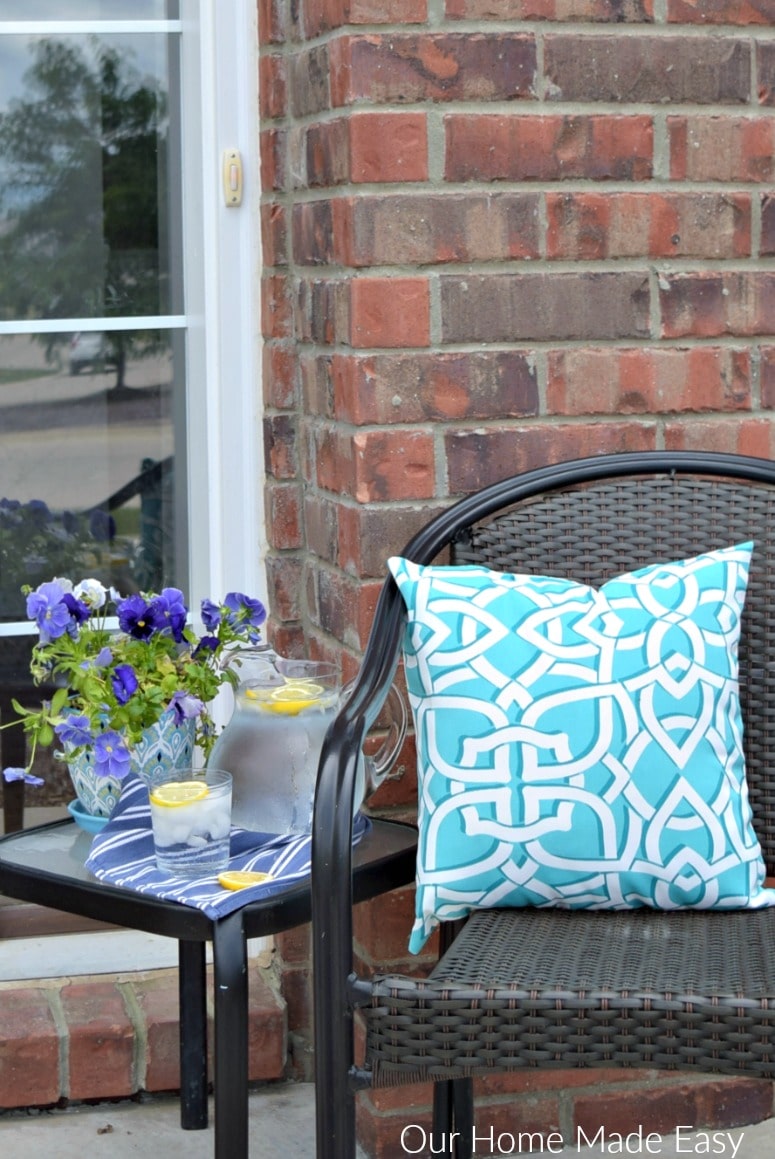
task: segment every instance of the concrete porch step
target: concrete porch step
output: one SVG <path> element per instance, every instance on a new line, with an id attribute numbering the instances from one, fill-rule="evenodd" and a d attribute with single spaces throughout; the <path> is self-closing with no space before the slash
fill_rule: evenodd
<path id="1" fill-rule="evenodd" d="M 143 1092 L 176 1091 L 179 1087 L 178 1026 L 178 977 L 175 968 L 140 972 L 0 983 L 0 1108 L 47 1107 L 85 1100 L 128 1097 Z M 258 960 L 249 963 L 249 1079 L 274 1080 L 285 1076 L 287 1052 L 287 1021 L 285 1001 L 271 987 L 267 969 Z M 209 999 L 208 1055 L 212 1049 L 212 1003 Z M 210 992 L 213 979 L 208 969 Z"/>

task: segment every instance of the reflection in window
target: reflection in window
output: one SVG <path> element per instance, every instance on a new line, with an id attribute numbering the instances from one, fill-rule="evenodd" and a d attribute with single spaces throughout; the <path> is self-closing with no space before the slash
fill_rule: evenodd
<path id="1" fill-rule="evenodd" d="M 8 36 L 0 38 L 0 315 L 1 319 L 154 316 L 170 312 L 170 274 L 163 257 L 169 216 L 167 171 L 168 125 L 167 37 L 163 36 Z"/>
<path id="2" fill-rule="evenodd" d="M 170 339 L 166 332 L 151 334 L 130 331 L 118 333 L 84 332 L 50 348 L 41 335 L 0 336 L 0 620 L 25 619 L 24 601 L 20 594 L 21 583 L 35 584 L 61 574 L 76 580 L 90 574 L 126 593 L 175 582 L 174 495 L 174 378 Z"/>

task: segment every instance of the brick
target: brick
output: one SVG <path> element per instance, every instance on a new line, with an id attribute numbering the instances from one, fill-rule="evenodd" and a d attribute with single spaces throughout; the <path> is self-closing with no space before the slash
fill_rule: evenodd
<path id="1" fill-rule="evenodd" d="M 743 182 L 771 181 L 775 173 L 775 124 L 772 120 L 759 117 L 697 115 L 693 116 L 668 116 L 667 121 L 670 161 L 670 176 L 672 180 Z"/>
<path id="2" fill-rule="evenodd" d="M 393 430 L 356 433 L 353 439 L 353 457 L 355 473 L 355 498 L 360 502 L 430 498 L 434 495 L 435 461 L 433 435 L 423 430 Z"/>
<path id="3" fill-rule="evenodd" d="M 59 1036 L 45 990 L 33 987 L 15 989 L 0 989 L 0 1008 L 2 1012 L 0 1036 L 0 1108 L 7 1108 L 50 1105 L 57 1102 L 63 1092 L 60 1087 L 59 1064 Z"/>
<path id="4" fill-rule="evenodd" d="M 548 362 L 547 413 L 561 415 L 615 415 L 684 412 L 706 412 L 751 409 L 749 350 L 724 347 L 660 347 L 622 349 L 592 348 L 551 351 Z"/>
<path id="5" fill-rule="evenodd" d="M 489 34 L 472 32 L 465 34 L 377 34 L 342 37 L 331 45 L 331 96 L 334 107 L 349 105 L 365 99 L 377 103 L 467 100 L 511 100 L 530 96 L 537 65 L 535 41 L 531 34 L 504 32 Z"/>
<path id="6" fill-rule="evenodd" d="M 258 22 L 259 40 L 260 44 L 282 43 L 286 37 L 285 13 L 286 7 L 283 0 L 258 0 Z"/>
<path id="7" fill-rule="evenodd" d="M 349 167 L 350 161 L 349 128 L 346 121 L 340 118 L 335 120 L 310 126 L 300 138 L 299 149 L 303 157 L 303 166 L 296 165 L 301 174 L 298 180 L 298 187 L 328 187 L 348 182 L 350 177 Z"/>
<path id="8" fill-rule="evenodd" d="M 69 1032 L 69 1098 L 75 1100 L 127 1096 L 135 1092 L 134 1065 L 134 1029 L 121 996 L 114 983 L 89 981 L 66 985 L 61 992 L 62 1004 Z"/>
<path id="9" fill-rule="evenodd" d="M 366 589 L 351 577 L 343 575 L 340 571 L 322 565 L 322 561 L 317 560 L 307 568 L 306 585 L 310 620 L 331 638 L 340 640 L 348 647 L 356 650 L 362 648 L 371 626 L 373 603 Z"/>
<path id="10" fill-rule="evenodd" d="M 288 255 L 287 244 L 288 238 L 287 223 L 285 207 L 276 203 L 269 202 L 262 205 L 261 210 L 261 229 L 262 253 L 264 268 L 283 266 L 288 266 Z"/>
<path id="11" fill-rule="evenodd" d="M 264 422 L 264 446 L 266 467 L 273 478 L 288 480 L 296 477 L 299 467 L 297 441 L 297 417 L 287 414 L 265 415 Z"/>
<path id="12" fill-rule="evenodd" d="M 300 365 L 302 381 L 303 409 L 305 415 L 332 418 L 334 414 L 332 370 L 332 354 L 328 350 L 312 356 L 305 354 L 300 360 Z"/>
<path id="13" fill-rule="evenodd" d="M 749 256 L 751 251 L 751 203 L 748 195 L 728 193 L 621 193 L 551 192 L 547 194 L 547 257 L 568 260 L 600 260 L 625 257 L 670 257 L 729 258 Z"/>
<path id="14" fill-rule="evenodd" d="M 268 540 L 276 550 L 286 550 L 300 547 L 303 542 L 301 523 L 300 488 L 297 483 L 270 483 L 266 489 L 267 529 Z"/>
<path id="15" fill-rule="evenodd" d="M 377 265 L 419 265 L 455 262 L 515 260 L 540 257 L 539 195 L 534 193 L 472 193 L 466 194 L 410 194 L 352 199 L 348 204 L 349 212 L 345 226 L 348 244 L 343 256 L 347 265 L 358 267 Z"/>
<path id="16" fill-rule="evenodd" d="M 388 508 L 376 507 L 369 504 L 341 506 L 338 513 L 339 538 L 338 564 L 344 570 L 362 577 L 384 577 L 387 558 L 392 554 L 398 554 L 409 540 L 424 526 L 426 522 L 441 510 L 440 506 L 418 508 L 414 505 L 391 504 Z"/>
<path id="17" fill-rule="evenodd" d="M 311 950 L 311 927 L 308 923 L 279 933 L 274 937 L 275 945 L 285 964 L 306 966 Z"/>
<path id="18" fill-rule="evenodd" d="M 716 451 L 749 455 L 764 458 L 775 458 L 775 441 L 771 419 L 724 419 L 714 418 L 702 421 L 695 418 L 688 422 L 671 422 L 664 425 L 664 447 L 670 450 L 685 450 Z"/>
<path id="19" fill-rule="evenodd" d="M 592 35 L 547 35 L 544 41 L 544 70 L 548 86 L 547 99 L 569 101 L 664 102 L 702 104 L 716 103 L 741 104 L 747 102 L 750 92 L 751 46 L 745 41 L 732 37 L 713 37 L 657 36 L 643 33 L 637 37 L 624 37 L 618 34 Z"/>
<path id="20" fill-rule="evenodd" d="M 648 336 L 650 322 L 647 278 L 641 273 L 596 273 L 583 273 L 441 276 L 442 326 L 444 342 L 494 342 L 526 340 L 531 342 L 555 339 L 599 339 Z"/>
<path id="21" fill-rule="evenodd" d="M 372 901 L 359 904 L 354 909 L 354 938 L 360 953 L 379 965 L 380 970 L 389 969 L 388 963 L 404 960 L 407 956 L 407 943 L 414 920 L 415 893 L 413 886 L 391 891 Z"/>
<path id="22" fill-rule="evenodd" d="M 775 44 L 770 41 L 757 42 L 756 51 L 757 66 L 756 89 L 759 103 L 764 106 L 771 107 L 775 104 Z M 775 22 L 775 4 L 771 4 L 773 11 L 773 19 L 771 23 Z"/>
<path id="23" fill-rule="evenodd" d="M 660 280 L 660 305 L 662 320 L 662 336 L 670 338 L 687 336 L 704 337 L 723 335 L 756 336 L 775 333 L 775 273 L 745 271 L 733 273 L 701 272 L 694 274 L 664 275 Z"/>
<path id="24" fill-rule="evenodd" d="M 287 185 L 287 134 L 284 129 L 274 128 L 267 128 L 261 132 L 259 136 L 260 148 L 262 189 L 265 193 L 284 190 Z"/>
<path id="25" fill-rule="evenodd" d="M 348 0 L 315 0 L 315 3 L 306 3 L 306 5 L 291 5 L 290 7 L 297 9 L 301 19 L 300 30 L 301 34 L 305 39 L 309 39 L 336 28 L 341 28 L 348 18 Z"/>
<path id="26" fill-rule="evenodd" d="M 367 278 L 354 280 L 351 287 L 351 322 L 350 341 L 355 348 L 378 347 L 427 347 L 430 343 L 430 309 L 429 286 L 426 277 Z"/>
<path id="27" fill-rule="evenodd" d="M 295 311 L 296 339 L 301 342 L 330 345 L 347 340 L 350 330 L 350 288 L 347 282 L 318 277 L 313 279 L 301 279 L 297 285 Z"/>
<path id="28" fill-rule="evenodd" d="M 334 356 L 332 367 L 335 412 L 338 419 L 349 423 L 390 425 L 399 419 L 402 423 L 524 416 L 538 413 L 538 391 L 534 357 L 521 351 L 488 350 L 456 353 L 371 355 L 367 356 Z"/>
<path id="29" fill-rule="evenodd" d="M 648 180 L 652 174 L 653 132 L 652 118 L 647 115 L 518 115 L 458 113 L 445 116 L 445 181 L 526 180 L 552 181 L 573 178 L 633 181 Z"/>
<path id="30" fill-rule="evenodd" d="M 426 181 L 428 176 L 428 154 L 427 119 L 425 113 L 361 113 L 353 116 L 349 122 L 350 148 L 350 178 L 355 183 L 388 183 Z"/>
<path id="31" fill-rule="evenodd" d="M 752 25 L 761 24 L 770 25 L 775 23 L 775 3 L 771 0 L 713 0 L 712 4 L 706 0 L 667 0 L 667 20 L 672 23 L 699 24 Z"/>
<path id="32" fill-rule="evenodd" d="M 447 19 L 481 20 L 540 20 L 576 22 L 627 22 L 642 23 L 653 20 L 653 0 L 446 0 L 445 8 Z"/>
<path id="33" fill-rule="evenodd" d="M 265 404 L 270 407 L 287 408 L 292 407 L 297 396 L 298 358 L 296 347 L 287 343 L 269 342 L 264 346 L 263 369 L 263 392 Z"/>
<path id="34" fill-rule="evenodd" d="M 697 1122 L 704 1126 L 727 1129 L 759 1122 L 772 1116 L 773 1087 L 770 1081 L 743 1076 L 732 1078 L 719 1078 L 714 1081 L 705 1082 L 697 1089 L 695 1097 L 698 1114 Z"/>
<path id="35" fill-rule="evenodd" d="M 304 528 L 306 549 L 319 558 L 329 563 L 336 563 L 338 550 L 338 517 L 339 507 L 338 503 L 316 492 L 304 496 Z"/>
<path id="36" fill-rule="evenodd" d="M 145 1022 L 146 1054 L 144 1088 L 149 1091 L 170 1091 L 180 1089 L 179 1007 L 177 970 L 155 972 L 133 977 L 131 986 Z"/>
<path id="37" fill-rule="evenodd" d="M 290 621 L 299 620 L 301 613 L 300 599 L 301 595 L 302 565 L 300 558 L 296 557 L 270 555 L 266 561 L 267 577 L 269 589 L 272 593 L 272 606 L 275 617 L 280 621 Z"/>
<path id="38" fill-rule="evenodd" d="M 761 229 L 760 252 L 761 256 L 770 256 L 775 255 L 775 195 L 768 194 L 762 195 L 761 204 Z"/>
<path id="39" fill-rule="evenodd" d="M 775 409 L 775 346 L 765 346 L 761 348 L 760 381 L 761 406 L 767 409 Z"/>
<path id="40" fill-rule="evenodd" d="M 353 444 L 351 439 L 346 433 L 329 426 L 321 425 L 313 434 L 312 438 L 315 467 L 311 475 L 317 486 L 336 495 L 353 495 L 355 483 L 353 463 Z"/>
<path id="41" fill-rule="evenodd" d="M 639 1127 L 646 1131 L 666 1134 L 679 1125 L 702 1127 L 731 1127 L 758 1121 L 769 1116 L 772 1110 L 772 1087 L 768 1082 L 740 1077 L 736 1079 L 697 1082 L 673 1080 L 669 1085 L 610 1091 L 602 1098 L 598 1093 L 587 1096 L 580 1094 L 574 1099 L 574 1133 L 580 1129 L 589 1141 L 602 1126 L 609 1136 L 614 1132 L 623 1135 L 638 1131 Z"/>
<path id="42" fill-rule="evenodd" d="M 522 426 L 498 429 L 452 432 L 445 437 L 446 458 L 448 475 L 448 490 L 451 495 L 469 493 L 520 472 L 547 464 L 597 454 L 656 449 L 656 422 L 610 422 L 604 423 Z"/>
<path id="43" fill-rule="evenodd" d="M 287 338 L 292 336 L 292 313 L 290 297 L 290 286 L 287 277 L 279 275 L 263 276 L 262 283 L 261 312 L 262 316 L 262 332 L 265 338 Z"/>
<path id="44" fill-rule="evenodd" d="M 286 60 L 283 56 L 270 54 L 259 58 L 259 83 L 260 105 L 263 121 L 283 117 L 287 111 L 288 90 Z"/>
<path id="45" fill-rule="evenodd" d="M 321 45 L 299 51 L 290 59 L 290 111 L 294 117 L 300 118 L 322 112 L 330 107 L 329 77 L 330 71 L 328 49 L 327 45 Z"/>
<path id="46" fill-rule="evenodd" d="M 332 202 L 326 200 L 294 204 L 292 211 L 292 223 L 293 255 L 295 262 L 304 265 L 331 265 L 335 259 L 333 216 Z"/>
<path id="47" fill-rule="evenodd" d="M 422 24 L 428 19 L 427 0 L 390 0 L 389 5 L 383 0 L 349 0 L 349 24 Z"/>
<path id="48" fill-rule="evenodd" d="M 263 970 L 255 961 L 249 964 L 248 1009 L 248 1076 L 250 1081 L 279 1079 L 284 1075 L 286 1055 L 287 1012 L 284 1002 L 267 983 Z"/>

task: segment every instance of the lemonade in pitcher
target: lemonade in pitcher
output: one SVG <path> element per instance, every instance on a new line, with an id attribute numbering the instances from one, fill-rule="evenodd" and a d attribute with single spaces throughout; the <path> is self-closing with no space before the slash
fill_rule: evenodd
<path id="1" fill-rule="evenodd" d="M 255 831 L 276 834 L 302 834 L 310 832 L 318 764 L 323 740 L 337 710 L 340 693 L 339 671 L 336 665 L 322 662 L 278 659 L 257 670 L 251 669 L 248 678 L 237 687 L 232 718 L 216 742 L 208 763 L 231 772 L 233 780 L 232 820 L 234 825 Z"/>

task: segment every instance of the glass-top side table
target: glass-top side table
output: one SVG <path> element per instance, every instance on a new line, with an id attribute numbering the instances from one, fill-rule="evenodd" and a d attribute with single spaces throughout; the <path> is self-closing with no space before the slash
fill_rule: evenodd
<path id="1" fill-rule="evenodd" d="M 69 819 L 0 837 L 0 891 L 9 897 L 179 940 L 179 988 L 181 1119 L 183 1130 L 207 1127 L 206 994 L 205 943 L 213 943 L 215 1159 L 248 1159 L 248 1022 L 247 939 L 273 935 L 311 920 L 310 879 L 291 884 L 270 898 L 251 902 L 222 918 L 214 920 L 198 909 L 98 882 L 84 867 L 92 839 Z M 413 881 L 415 870 L 416 832 L 411 826 L 376 820 L 353 851 L 353 897 L 358 902 Z"/>

